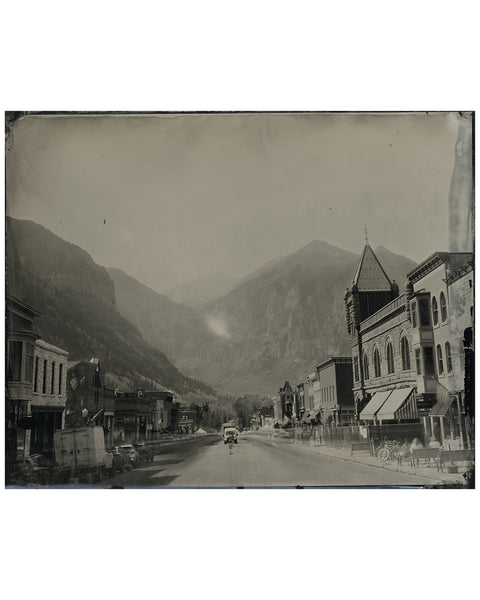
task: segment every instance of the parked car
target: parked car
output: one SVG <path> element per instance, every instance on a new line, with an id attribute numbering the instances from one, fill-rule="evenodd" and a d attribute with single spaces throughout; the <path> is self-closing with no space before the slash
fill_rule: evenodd
<path id="1" fill-rule="evenodd" d="M 138 454 L 140 463 L 146 463 L 153 462 L 154 458 L 154 453 L 151 447 L 147 446 L 144 442 L 134 442 L 134 446 Z"/>
<path id="2" fill-rule="evenodd" d="M 132 467 L 134 467 L 138 466 L 140 460 L 139 454 L 133 444 L 124 444 L 119 447 L 120 451 L 129 457 Z"/>
<path id="3" fill-rule="evenodd" d="M 132 469 L 132 463 L 130 457 L 126 452 L 122 451 L 120 447 L 118 445 L 112 449 L 112 469 L 114 473 L 128 471 Z"/>

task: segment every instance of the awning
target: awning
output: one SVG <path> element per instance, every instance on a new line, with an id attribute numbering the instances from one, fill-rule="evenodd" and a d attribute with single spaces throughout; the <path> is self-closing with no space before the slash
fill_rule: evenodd
<path id="1" fill-rule="evenodd" d="M 359 416 L 359 420 L 374 420 L 375 416 L 389 397 L 391 393 L 391 390 L 380 392 L 376 392 L 371 399 L 365 408 L 361 412 Z"/>
<path id="2" fill-rule="evenodd" d="M 396 414 L 399 409 L 403 406 L 415 389 L 414 387 L 407 387 L 409 388 L 394 389 L 391 393 L 376 415 L 379 421 L 390 420 L 394 420 L 397 418 Z"/>
<path id="3" fill-rule="evenodd" d="M 448 396 L 448 397 L 438 400 L 434 406 L 430 410 L 429 416 L 436 417 L 444 417 L 447 413 L 451 405 L 455 398 L 452 396 Z"/>

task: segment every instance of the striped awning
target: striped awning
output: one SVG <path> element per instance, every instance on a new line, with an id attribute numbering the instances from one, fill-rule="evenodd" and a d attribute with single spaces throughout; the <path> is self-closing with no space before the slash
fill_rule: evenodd
<path id="1" fill-rule="evenodd" d="M 410 398 L 415 388 L 413 387 L 409 387 L 407 388 L 396 389 L 391 392 L 388 398 L 377 413 L 377 418 L 379 421 L 394 420 L 398 418 L 397 413 Z"/>
<path id="2" fill-rule="evenodd" d="M 359 416 L 359 420 L 373 420 L 378 412 L 391 394 L 391 390 L 380 392 L 376 392 L 373 396 L 369 402 L 361 412 Z"/>

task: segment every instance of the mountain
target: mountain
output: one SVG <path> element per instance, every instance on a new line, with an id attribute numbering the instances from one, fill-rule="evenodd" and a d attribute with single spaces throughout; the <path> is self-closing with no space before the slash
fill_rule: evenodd
<path id="1" fill-rule="evenodd" d="M 350 354 L 350 342 L 346 331 L 344 307 L 344 291 L 351 284 L 360 256 L 316 240 L 292 254 L 273 260 L 244 278 L 224 296 L 196 309 L 181 306 L 147 288 L 124 273 L 109 269 L 114 284 L 119 311 L 140 329 L 150 343 L 165 352 L 178 368 L 186 374 L 204 380 L 225 393 L 240 395 L 247 393 L 272 395 L 287 378 L 293 383 L 299 381 L 320 362 L 332 355 Z M 390 278 L 397 280 L 402 291 L 406 273 L 416 265 L 413 261 L 380 248 L 378 256 Z"/>
<path id="2" fill-rule="evenodd" d="M 198 346 L 215 342 L 215 336 L 211 332 L 202 314 L 191 308 L 175 302 L 165 295 L 159 294 L 138 281 L 120 269 L 114 268 L 108 268 L 107 270 L 114 284 L 118 309 L 122 315 L 139 329 L 147 342 L 165 352 L 174 363 L 183 356 L 190 356 Z"/>
<path id="3" fill-rule="evenodd" d="M 400 293 L 403 293 L 406 280 L 406 274 L 411 270 L 417 266 L 417 263 L 404 256 L 395 254 L 382 246 L 380 246 L 375 249 L 375 253 L 383 268 L 392 282 L 394 279 L 399 286 Z"/>
<path id="4" fill-rule="evenodd" d="M 165 294 L 173 301 L 189 307 L 199 306 L 211 301 L 224 295 L 234 287 L 238 280 L 219 271 L 199 278 L 192 281 L 186 282 L 173 287 Z"/>
<path id="5" fill-rule="evenodd" d="M 7 292 L 44 313 L 35 322 L 36 329 L 42 338 L 68 351 L 70 360 L 81 360 L 98 357 L 110 380 L 121 381 L 132 390 L 142 387 L 170 388 L 180 395 L 214 395 L 213 390 L 201 382 L 186 377 L 177 370 L 160 350 L 149 345 L 136 327 L 120 314 L 116 305 L 115 286 L 107 270 L 95 263 L 89 254 L 80 248 L 63 240 L 36 223 L 7 218 Z"/>

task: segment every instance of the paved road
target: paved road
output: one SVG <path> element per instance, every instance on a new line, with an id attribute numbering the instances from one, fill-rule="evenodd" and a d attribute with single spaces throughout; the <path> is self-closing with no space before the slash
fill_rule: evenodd
<path id="1" fill-rule="evenodd" d="M 417 476 L 359 464 L 319 454 L 306 447 L 280 443 L 273 445 L 269 440 L 247 435 L 240 436 L 238 445 L 234 446 L 232 456 L 220 437 L 209 436 L 165 447 L 150 465 L 117 475 L 96 485 L 101 487 L 148 488 L 166 487 L 179 488 L 265 487 L 358 486 L 420 486 L 431 482 Z"/>

